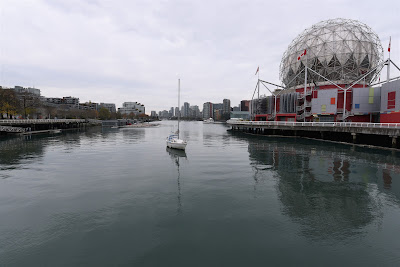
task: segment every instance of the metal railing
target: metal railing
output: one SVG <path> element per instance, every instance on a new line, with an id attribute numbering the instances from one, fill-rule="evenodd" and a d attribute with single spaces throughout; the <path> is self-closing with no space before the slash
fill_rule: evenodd
<path id="1" fill-rule="evenodd" d="M 9 119 L 7 120 L 0 120 L 0 125 L 9 124 L 36 124 L 55 123 L 67 123 L 82 122 L 86 122 L 86 120 L 84 119 Z"/>
<path id="2" fill-rule="evenodd" d="M 308 127 L 312 126 L 327 127 L 353 127 L 374 128 L 381 128 L 400 129 L 400 123 L 381 123 L 347 122 L 297 122 L 275 121 L 229 121 L 226 123 L 233 125 L 266 126 L 289 126 Z"/>
<path id="3" fill-rule="evenodd" d="M 299 92 L 297 98 L 300 99 L 304 98 L 304 95 L 307 96 L 311 95 L 312 94 L 312 90 L 306 90 L 305 95 L 304 92 L 304 91 Z"/>
<path id="4" fill-rule="evenodd" d="M 25 130 L 27 129 L 18 127 L 4 126 L 0 126 L 0 132 L 18 133 L 21 133 L 27 131 Z"/>

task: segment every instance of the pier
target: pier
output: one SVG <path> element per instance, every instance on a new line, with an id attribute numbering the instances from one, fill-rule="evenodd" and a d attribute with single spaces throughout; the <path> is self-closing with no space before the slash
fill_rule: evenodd
<path id="1" fill-rule="evenodd" d="M 83 119 L 22 119 L 20 120 L 0 120 L 0 135 L 12 134 L 16 134 L 37 133 L 45 132 L 57 129 L 68 129 L 85 127 L 90 121 Z"/>
<path id="2" fill-rule="evenodd" d="M 310 122 L 264 121 L 228 121 L 228 125 L 231 125 L 232 131 L 236 131 L 261 135 L 301 137 L 357 144 L 371 145 L 375 146 L 395 148 L 400 148 L 398 140 L 397 140 L 400 135 L 400 123 L 369 123 L 347 122 Z"/>

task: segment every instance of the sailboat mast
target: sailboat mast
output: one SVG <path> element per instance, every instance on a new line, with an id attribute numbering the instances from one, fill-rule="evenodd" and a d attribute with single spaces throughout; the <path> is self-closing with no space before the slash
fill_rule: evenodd
<path id="1" fill-rule="evenodd" d="M 178 140 L 179 138 L 179 129 L 180 115 L 180 111 L 181 113 L 180 108 L 180 79 L 178 79 Z"/>

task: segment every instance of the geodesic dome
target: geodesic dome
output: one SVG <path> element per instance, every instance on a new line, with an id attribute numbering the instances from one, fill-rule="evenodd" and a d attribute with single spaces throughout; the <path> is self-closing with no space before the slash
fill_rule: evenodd
<path id="1" fill-rule="evenodd" d="M 355 20 L 345 19 L 333 19 L 320 22 L 305 30 L 293 40 L 284 54 L 280 66 L 280 79 L 286 87 L 292 87 L 300 85 L 304 85 L 304 67 L 307 61 L 307 66 L 321 75 L 338 84 L 349 84 L 354 82 L 362 76 L 383 62 L 383 49 L 378 35 L 374 33 L 370 27 L 365 24 Z M 326 80 L 312 72 L 308 71 L 307 79 L 308 83 L 314 83 L 317 85 L 327 84 Z M 365 83 L 369 84 L 377 78 L 378 71 L 374 71 L 365 78 Z M 297 78 L 293 79 L 299 72 L 303 72 Z M 300 56 L 306 51 L 306 55 Z"/>

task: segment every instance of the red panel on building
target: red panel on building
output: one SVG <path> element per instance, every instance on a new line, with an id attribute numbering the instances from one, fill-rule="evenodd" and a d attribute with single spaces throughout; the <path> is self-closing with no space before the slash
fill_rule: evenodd
<path id="1" fill-rule="evenodd" d="M 276 100 L 276 112 L 278 113 L 280 110 L 280 97 L 277 97 Z"/>
<path id="2" fill-rule="evenodd" d="M 298 116 L 294 113 L 287 113 L 283 114 L 284 113 L 280 114 L 276 114 L 276 120 L 279 121 L 296 121 L 296 116 Z"/>
<path id="3" fill-rule="evenodd" d="M 255 121 L 266 121 L 270 119 L 268 118 L 272 115 L 268 114 L 259 114 L 255 116 Z"/>
<path id="4" fill-rule="evenodd" d="M 396 95 L 396 91 L 391 91 L 393 92 L 388 92 L 388 98 L 387 109 L 394 109 L 395 107 L 395 101 Z"/>
<path id="5" fill-rule="evenodd" d="M 392 112 L 389 114 L 380 114 L 380 122 L 383 123 L 399 123 L 400 121 L 400 112 Z"/>
<path id="6" fill-rule="evenodd" d="M 356 116 L 352 116 L 348 118 L 348 121 L 351 122 L 370 122 L 370 115 L 358 115 Z"/>
<path id="7" fill-rule="evenodd" d="M 349 111 L 351 110 L 352 106 L 352 91 L 348 90 L 346 94 L 346 110 Z M 344 103 L 344 92 L 342 91 L 338 91 L 337 104 L 337 108 L 339 109 L 343 109 Z"/>
<path id="8" fill-rule="evenodd" d="M 346 109 L 347 111 L 351 111 L 352 107 L 352 91 L 348 90 L 350 91 L 347 91 L 346 96 Z"/>

